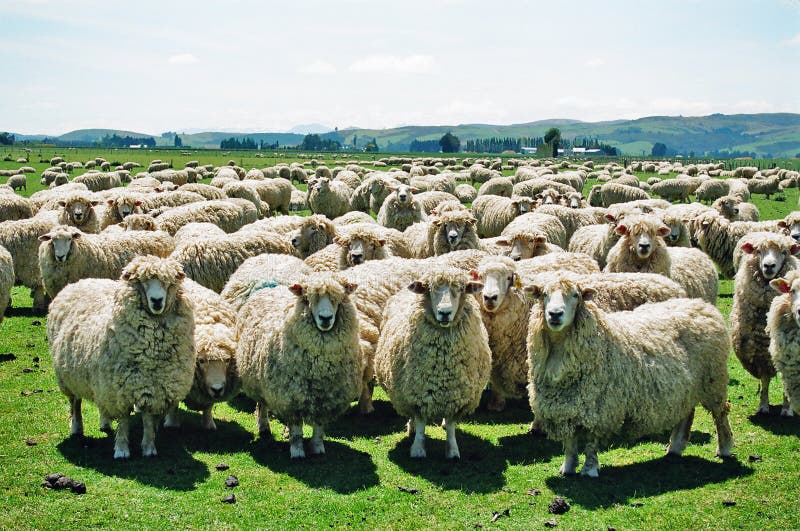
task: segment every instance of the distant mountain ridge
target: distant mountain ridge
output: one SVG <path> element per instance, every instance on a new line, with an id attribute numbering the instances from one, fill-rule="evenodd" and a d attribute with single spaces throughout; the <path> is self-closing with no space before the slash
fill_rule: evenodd
<path id="1" fill-rule="evenodd" d="M 355 141 L 360 148 L 374 138 L 382 152 L 407 151 L 412 140 L 436 140 L 449 131 L 459 137 L 463 145 L 468 140 L 481 138 L 530 137 L 542 136 L 549 127 L 559 127 L 563 138 L 589 137 L 617 147 L 624 155 L 640 156 L 649 155 L 654 142 L 665 143 L 672 152 L 701 156 L 708 152 L 724 151 L 752 153 L 779 158 L 792 157 L 800 153 L 800 114 L 790 113 L 713 115 L 696 117 L 670 116 L 653 116 L 635 119 L 592 122 L 568 119 L 551 119 L 508 125 L 474 124 L 406 126 L 384 129 L 347 128 L 334 131 L 320 123 L 295 126 L 289 133 L 268 133 L 204 132 L 179 135 L 184 145 L 199 148 L 218 148 L 222 140 L 230 138 L 247 138 L 270 145 L 289 146 L 298 145 L 306 132 L 337 140 L 344 145 L 352 146 Z M 174 137 L 107 129 L 83 129 L 56 136 L 47 136 L 65 142 L 96 142 L 106 135 L 154 137 L 158 146 L 173 146 Z M 18 140 L 41 140 L 45 135 L 15 135 Z"/>

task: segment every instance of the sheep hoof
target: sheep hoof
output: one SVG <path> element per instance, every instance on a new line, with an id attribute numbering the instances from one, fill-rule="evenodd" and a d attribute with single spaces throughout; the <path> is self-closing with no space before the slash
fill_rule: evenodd
<path id="1" fill-rule="evenodd" d="M 794 412 L 792 408 L 790 407 L 786 407 L 788 408 L 782 408 L 781 413 L 781 417 L 794 417 Z"/>
<path id="2" fill-rule="evenodd" d="M 114 449 L 114 459 L 126 459 L 130 458 L 130 451 L 127 447 L 119 447 Z"/>
<path id="3" fill-rule="evenodd" d="M 371 400 L 370 401 L 361 403 L 359 405 L 359 409 L 361 414 L 365 415 L 373 413 L 375 409 Z"/>
<path id="4" fill-rule="evenodd" d="M 756 412 L 756 415 L 768 415 L 770 412 L 770 408 L 768 404 L 764 404 L 760 405 Z"/>
<path id="5" fill-rule="evenodd" d="M 180 428 L 180 423 L 177 419 L 167 417 L 164 422 L 164 427 L 170 429 L 176 429 Z"/>
<path id="6" fill-rule="evenodd" d="M 449 450 L 446 453 L 446 459 L 456 461 L 460 460 L 460 452 L 457 450 L 453 451 Z"/>
<path id="7" fill-rule="evenodd" d="M 210 419 L 206 422 L 202 422 L 202 427 L 207 430 L 217 430 L 216 424 L 215 423 L 213 419 Z"/>
<path id="8" fill-rule="evenodd" d="M 425 458 L 427 457 L 426 452 L 424 447 L 420 446 L 412 445 L 410 453 L 410 457 L 416 459 Z"/>
<path id="9" fill-rule="evenodd" d="M 571 476 L 576 474 L 576 465 L 568 465 L 565 463 L 560 467 L 559 472 L 559 474 L 565 476 Z"/>
<path id="10" fill-rule="evenodd" d="M 305 452 L 302 445 L 290 445 L 290 455 L 291 459 L 303 459 L 306 457 Z"/>
<path id="11" fill-rule="evenodd" d="M 597 467 L 583 467 L 580 474 L 581 476 L 586 477 L 596 478 L 599 477 L 599 471 Z"/>
<path id="12" fill-rule="evenodd" d="M 321 441 L 317 443 L 312 442 L 310 446 L 309 453 L 313 455 L 323 455 L 325 454 L 325 450 L 324 443 Z"/>
<path id="13" fill-rule="evenodd" d="M 142 453 L 143 457 L 153 457 L 157 456 L 157 451 L 154 443 L 146 443 L 142 445 Z"/>

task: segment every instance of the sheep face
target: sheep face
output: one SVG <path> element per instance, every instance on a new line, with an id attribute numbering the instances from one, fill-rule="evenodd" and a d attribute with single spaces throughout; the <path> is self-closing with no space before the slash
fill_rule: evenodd
<path id="1" fill-rule="evenodd" d="M 39 241 L 44 242 L 50 242 L 56 262 L 63 263 L 68 259 L 71 249 L 73 240 L 80 239 L 82 232 L 75 230 L 71 230 L 66 226 L 60 226 L 45 234 L 39 237 Z"/>
<path id="2" fill-rule="evenodd" d="M 198 356 L 196 363 L 195 376 L 195 380 L 202 383 L 205 390 L 211 398 L 219 398 L 223 396 L 228 380 L 228 361 L 215 359 L 209 360 Z"/>
<path id="3" fill-rule="evenodd" d="M 465 218 L 459 216 L 453 219 L 443 218 L 435 218 L 432 223 L 436 226 L 446 239 L 447 243 L 453 248 L 457 247 L 464 236 L 471 226 L 475 221 L 473 217 Z"/>
<path id="4" fill-rule="evenodd" d="M 735 220 L 739 214 L 738 201 L 734 197 L 726 196 L 715 201 L 712 207 L 720 213 L 724 217 L 731 221 Z"/>
<path id="5" fill-rule="evenodd" d="M 578 193 L 568 194 L 567 198 L 567 206 L 574 209 L 577 209 L 581 207 L 582 196 Z"/>
<path id="6" fill-rule="evenodd" d="M 778 222 L 778 226 L 787 230 L 789 234 L 796 242 L 800 242 L 800 217 L 793 215 L 789 215 L 786 220 L 782 220 Z"/>
<path id="7" fill-rule="evenodd" d="M 307 218 L 303 226 L 297 231 L 292 239 L 292 244 L 298 251 L 301 257 L 306 258 L 311 254 L 320 250 L 331 243 L 335 235 L 335 229 L 332 223 L 323 216 L 319 215 L 314 215 Z"/>
<path id="8" fill-rule="evenodd" d="M 442 328 L 449 328 L 457 321 L 460 316 L 463 305 L 463 295 L 477 293 L 481 291 L 483 284 L 474 280 L 466 283 L 454 282 L 449 282 L 444 279 L 437 279 L 432 282 L 421 280 L 413 281 L 408 288 L 415 293 L 425 295 L 425 303 L 426 317 L 432 320 Z"/>
<path id="9" fill-rule="evenodd" d="M 59 200 L 58 205 L 63 208 L 70 220 L 77 225 L 79 225 L 88 218 L 93 207 L 98 205 L 99 201 L 95 200 L 91 200 L 85 197 L 72 197 L 65 200 Z"/>
<path id="10" fill-rule="evenodd" d="M 167 292 L 167 288 L 158 277 L 141 281 L 142 286 L 148 308 L 153 315 L 158 315 L 163 313 L 165 305 Z"/>
<path id="11" fill-rule="evenodd" d="M 335 326 L 337 313 L 342 302 L 356 289 L 357 285 L 339 280 L 329 275 L 313 275 L 304 281 L 304 285 L 294 284 L 289 288 L 292 293 L 299 298 L 301 303 L 307 307 L 314 321 L 316 327 L 322 332 L 328 332 Z"/>
<path id="12" fill-rule="evenodd" d="M 512 200 L 512 204 L 518 215 L 530 212 L 533 208 L 533 203 L 530 199 L 526 198 L 521 198 Z"/>
<path id="13" fill-rule="evenodd" d="M 125 268 L 121 276 L 121 280 L 126 281 L 139 292 L 143 305 L 152 315 L 157 316 L 166 312 L 172 308 L 178 295 L 178 291 L 185 276 L 182 267 L 177 261 L 170 259 L 159 259 L 152 256 L 141 256 L 133 259 Z"/>
<path id="14" fill-rule="evenodd" d="M 361 264 L 369 260 L 375 259 L 376 252 L 386 244 L 386 240 L 357 236 L 347 240 L 337 239 L 333 240 L 347 249 L 345 251 L 346 262 L 350 267 Z"/>
<path id="15" fill-rule="evenodd" d="M 767 240 L 755 245 L 750 242 L 744 242 L 740 248 L 745 254 L 756 255 L 758 259 L 758 268 L 763 278 L 768 281 L 774 279 L 782 269 L 786 260 L 789 255 L 797 255 L 800 251 L 800 244 L 794 242 L 788 249 L 778 241 L 771 240 Z"/>
<path id="16" fill-rule="evenodd" d="M 512 268 L 508 267 L 498 267 L 494 266 L 481 271 L 473 270 L 470 273 L 474 281 L 483 281 L 482 295 L 479 299 L 484 310 L 490 313 L 494 313 L 501 308 L 507 295 L 511 289 L 518 281 L 518 277 Z"/>
<path id="17" fill-rule="evenodd" d="M 152 216 L 145 214 L 131 214 L 122 221 L 118 225 L 127 231 L 141 230 L 146 231 L 157 231 L 157 225 L 155 220 Z"/>
<path id="18" fill-rule="evenodd" d="M 544 316 L 547 327 L 554 332 L 560 332 L 570 326 L 574 321 L 576 313 L 580 305 L 584 301 L 590 300 L 594 294 L 594 290 L 590 288 L 583 288 L 569 281 L 561 280 L 562 281 L 551 282 L 543 286 L 533 285 L 527 286 L 523 289 L 528 295 L 541 301 L 544 309 Z"/>
<path id="19" fill-rule="evenodd" d="M 109 207 L 116 209 L 118 215 L 121 220 L 134 213 L 136 207 L 142 206 L 142 201 L 131 197 L 122 196 L 115 199 L 109 199 L 108 202 Z"/>
<path id="20" fill-rule="evenodd" d="M 548 189 L 537 195 L 536 198 L 540 200 L 542 204 L 554 204 L 558 203 L 560 196 L 555 190 Z"/>
<path id="21" fill-rule="evenodd" d="M 618 235 L 627 239 L 627 245 L 630 250 L 635 253 L 638 258 L 644 260 L 650 257 L 653 251 L 658 244 L 658 239 L 663 238 L 670 234 L 671 229 L 662 223 L 646 223 L 633 221 L 632 223 L 623 222 L 617 225 L 615 230 Z"/>
<path id="22" fill-rule="evenodd" d="M 791 293 L 791 305 L 790 307 L 792 316 L 799 329 L 800 327 L 800 280 L 795 275 L 794 279 L 776 278 L 770 281 L 770 286 L 776 291 L 781 294 L 786 294 Z"/>
<path id="23" fill-rule="evenodd" d="M 506 246 L 510 247 L 508 255 L 512 260 L 517 261 L 534 257 L 542 254 L 546 254 L 546 238 L 543 234 L 536 232 L 531 233 L 519 233 L 512 236 L 498 239 L 497 244 L 501 246 Z"/>

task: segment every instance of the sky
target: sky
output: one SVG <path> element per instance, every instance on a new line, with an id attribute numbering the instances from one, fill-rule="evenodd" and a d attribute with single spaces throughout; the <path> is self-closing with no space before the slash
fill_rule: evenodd
<path id="1" fill-rule="evenodd" d="M 245 132 L 286 130 L 298 124 L 320 123 L 328 126 L 382 128 L 402 125 L 509 124 L 556 118 L 596 121 L 659 115 L 695 116 L 716 113 L 800 112 L 800 0 L 625 0 L 553 2 L 486 0 L 351 0 L 227 1 L 0 0 L 0 130 L 29 134 L 60 134 L 80 128 L 113 128 L 152 134 L 168 131 L 224 130 Z"/>

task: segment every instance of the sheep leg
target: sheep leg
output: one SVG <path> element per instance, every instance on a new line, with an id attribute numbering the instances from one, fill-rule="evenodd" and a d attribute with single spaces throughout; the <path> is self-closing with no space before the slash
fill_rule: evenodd
<path id="1" fill-rule="evenodd" d="M 143 436 L 141 444 L 142 448 L 142 455 L 145 457 L 152 457 L 157 456 L 157 453 L 155 445 L 155 427 L 157 422 L 153 414 L 146 413 L 142 413 L 143 429 Z"/>
<path id="2" fill-rule="evenodd" d="M 262 399 L 257 402 L 256 413 L 256 422 L 258 435 L 261 437 L 269 436 L 271 433 L 268 415 L 268 410 L 266 404 Z"/>
<path id="3" fill-rule="evenodd" d="M 310 448 L 309 452 L 314 455 L 318 455 L 325 454 L 324 439 L 325 434 L 324 431 L 324 426 L 317 424 L 312 424 L 313 429 L 312 436 L 310 442 Z"/>
<path id="4" fill-rule="evenodd" d="M 413 420 L 415 431 L 414 440 L 410 450 L 410 457 L 415 458 L 426 458 L 425 443 L 425 430 L 426 424 L 425 420 L 415 416 Z"/>
<path id="5" fill-rule="evenodd" d="M 407 421 L 406 426 L 406 432 L 409 437 L 413 436 L 415 432 L 415 426 L 413 418 L 411 418 Z"/>
<path id="6" fill-rule="evenodd" d="M 129 428 L 130 422 L 129 413 L 119 418 L 116 432 L 114 450 L 114 459 L 126 459 L 130 457 L 129 442 Z"/>
<path id="7" fill-rule="evenodd" d="M 290 457 L 293 459 L 305 458 L 305 452 L 303 446 L 303 440 L 302 423 L 294 424 L 289 425 L 290 437 Z"/>
<path id="8" fill-rule="evenodd" d="M 673 430 L 671 435 L 670 442 L 667 453 L 672 455 L 681 456 L 689 440 L 689 436 L 694 417 L 695 410 L 693 409 L 689 415 L 678 423 Z"/>
<path id="9" fill-rule="evenodd" d="M 730 404 L 726 402 L 716 411 L 712 411 L 712 415 L 714 419 L 718 438 L 718 444 L 717 457 L 728 457 L 732 455 L 733 440 L 733 436 L 728 417 L 728 413 L 730 408 Z"/>
<path id="10" fill-rule="evenodd" d="M 369 414 L 374 412 L 374 406 L 372 400 L 374 385 L 372 381 L 372 375 L 370 369 L 365 369 L 361 394 L 359 398 L 359 409 L 362 414 Z"/>
<path id="11" fill-rule="evenodd" d="M 794 417 L 794 412 L 792 408 L 788 396 L 784 390 L 783 399 L 783 403 L 781 411 L 781 417 Z"/>
<path id="12" fill-rule="evenodd" d="M 42 285 L 35 287 L 31 291 L 31 296 L 33 300 L 33 310 L 38 311 L 47 311 L 50 301 L 50 299 L 47 295 Z"/>
<path id="13" fill-rule="evenodd" d="M 175 404 L 169 408 L 165 416 L 164 425 L 165 428 L 180 428 L 180 422 L 178 414 L 178 404 Z"/>
<path id="14" fill-rule="evenodd" d="M 599 462 L 597 454 L 597 442 L 591 442 L 586 444 L 585 451 L 586 460 L 581 471 L 581 476 L 590 477 L 595 478 L 599 476 Z"/>
<path id="15" fill-rule="evenodd" d="M 575 475 L 577 467 L 579 463 L 577 438 L 572 438 L 564 442 L 565 458 L 559 472 L 563 475 Z"/>
<path id="16" fill-rule="evenodd" d="M 81 409 L 82 399 L 75 397 L 70 398 L 71 414 L 71 435 L 83 435 L 84 428 L 83 426 L 82 411 Z"/>
<path id="17" fill-rule="evenodd" d="M 213 403 L 202 410 L 202 417 L 201 424 L 204 429 L 212 430 L 216 430 L 217 428 L 213 418 Z"/>
<path id="18" fill-rule="evenodd" d="M 487 410 L 499 412 L 504 410 L 506 402 L 505 398 L 498 393 L 494 390 L 491 390 L 490 398 L 487 404 Z"/>
<path id="19" fill-rule="evenodd" d="M 761 384 L 760 403 L 756 414 L 769 414 L 769 388 L 771 377 L 769 376 L 761 376 Z"/>
<path id="20" fill-rule="evenodd" d="M 455 432 L 458 423 L 452 419 L 445 419 L 446 443 L 446 451 L 445 455 L 446 459 L 460 459 L 460 455 Z"/>
<path id="21" fill-rule="evenodd" d="M 100 431 L 110 434 L 112 433 L 111 423 L 111 419 L 110 419 L 108 414 L 102 410 L 99 410 L 99 427 Z"/>

